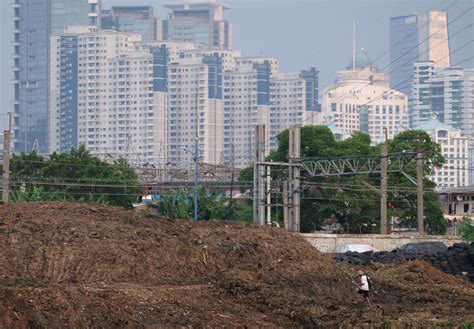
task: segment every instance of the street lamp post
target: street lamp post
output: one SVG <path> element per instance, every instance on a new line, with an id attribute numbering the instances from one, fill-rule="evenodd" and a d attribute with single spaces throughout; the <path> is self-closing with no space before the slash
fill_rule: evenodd
<path id="1" fill-rule="evenodd" d="M 198 179 L 199 170 L 198 172 L 199 151 L 199 148 L 198 139 L 196 136 L 195 141 L 195 145 L 194 149 L 193 149 L 186 147 L 182 147 L 182 150 L 191 153 L 193 157 L 195 167 L 194 178 L 194 220 L 197 221 L 198 219 L 198 188 L 199 186 Z"/>

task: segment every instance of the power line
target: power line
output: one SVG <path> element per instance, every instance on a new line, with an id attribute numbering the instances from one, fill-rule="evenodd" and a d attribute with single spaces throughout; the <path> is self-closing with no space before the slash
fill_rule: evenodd
<path id="1" fill-rule="evenodd" d="M 447 55 L 446 55 L 435 62 L 433 63 L 438 63 L 438 62 L 455 53 L 464 48 L 473 42 L 474 42 L 474 40 L 470 40 L 454 50 Z M 386 92 L 385 92 L 374 98 L 360 106 L 361 107 L 365 106 L 379 99 L 385 95 L 386 95 Z M 400 86 L 408 81 L 412 80 L 412 77 L 409 77 L 409 78 L 402 81 L 393 88 L 393 89 L 399 86 Z"/>
<path id="2" fill-rule="evenodd" d="M 439 29 L 429 35 L 423 40 L 418 42 L 416 46 L 406 51 L 398 57 L 380 69 L 381 71 L 389 66 L 407 54 L 411 51 L 415 49 L 420 45 L 428 40 L 437 33 L 447 28 L 451 24 L 455 22 L 471 11 L 474 7 L 471 7 L 466 11 L 456 17 L 445 24 Z M 473 25 L 472 23 L 461 30 L 450 36 L 451 39 L 457 35 Z M 338 102 L 342 100 L 352 93 L 347 93 L 341 96 L 333 102 Z M 297 125 L 300 126 L 311 118 L 308 117 L 299 122 Z M 455 3 L 452 3 L 442 11 L 445 11 L 455 5 Z M 396 68 L 395 71 L 403 67 L 407 62 Z M 271 137 L 267 144 L 269 144 L 271 140 L 277 137 L 278 135 Z M 359 90 L 359 91 L 369 87 L 371 85 L 366 85 Z M 422 54 L 426 53 L 430 49 L 426 49 Z M 446 55 L 445 57 L 437 61 L 437 62 L 447 57 Z M 429 25 L 428 21 L 424 24 Z M 455 51 L 449 54 L 452 55 Z M 390 47 L 387 52 L 391 50 Z M 394 87 L 390 89 L 396 89 Z M 380 97 L 373 100 L 379 99 Z"/>
<path id="3" fill-rule="evenodd" d="M 358 109 L 359 108 L 366 106 L 375 101 L 385 96 L 390 92 L 394 90 L 398 87 L 405 86 L 407 82 L 411 84 L 411 79 L 412 81 L 413 77 L 409 77 L 409 78 L 403 80 L 392 88 L 389 88 L 391 89 L 385 91 L 367 102 L 361 105 L 358 105 Z M 433 63 L 438 63 L 438 62 L 443 60 L 447 57 L 459 51 L 467 46 L 473 42 L 474 42 L 474 40 L 470 40 L 454 50 L 447 55 L 446 55 L 439 59 L 435 62 Z M 343 113 L 337 118 L 340 118 L 346 115 L 352 114 L 354 113 Z M 366 86 L 359 90 L 359 91 L 364 89 L 365 88 L 370 86 L 371 85 L 366 85 Z M 345 98 L 346 96 L 352 93 L 348 93 L 344 95 Z M 301 122 L 301 124 L 307 120 L 308 119 L 306 119 Z M 471 27 L 474 24 L 470 24 Z"/>
<path id="4" fill-rule="evenodd" d="M 472 59 L 474 59 L 474 56 L 471 56 L 454 64 L 453 65 L 453 66 L 457 66 L 465 62 L 467 62 L 471 60 Z"/>
<path id="5" fill-rule="evenodd" d="M 431 37 L 435 35 L 439 32 L 449 27 L 449 25 L 455 22 L 471 11 L 474 7 L 469 8 L 469 9 L 448 22 L 435 32 L 431 33 L 428 37 L 421 41 L 419 41 L 417 45 L 409 49 L 403 53 L 398 57 L 389 63 L 377 70 L 382 71 L 390 66 L 400 59 L 404 56 L 408 54 L 413 50 L 417 49 L 420 45 L 428 41 Z M 451 40 L 460 33 L 467 29 L 467 28 L 472 27 L 473 24 L 471 23 L 461 30 L 456 32 L 456 33 L 449 36 L 450 40 Z M 403 63 L 392 71 L 396 71 L 400 69 L 406 67 L 404 66 L 408 64 L 412 61 L 408 61 Z M 341 101 L 352 93 L 347 93 L 341 96 L 337 100 L 333 101 L 336 103 Z M 423 55 L 430 51 L 429 47 L 423 52 L 418 55 Z M 360 91 L 369 87 L 366 85 L 358 91 Z M 394 86 L 392 89 L 396 90 Z M 390 47 L 388 51 L 391 51 Z M 446 56 L 442 59 L 444 59 L 448 56 Z"/>
<path id="6" fill-rule="evenodd" d="M 432 36 L 446 28 L 451 24 L 455 22 L 471 11 L 474 7 L 470 7 L 468 10 L 455 17 L 455 18 L 436 31 L 431 34 L 425 39 L 421 41 L 414 47 L 408 50 L 397 58 L 386 65 L 379 70 L 381 71 L 389 66 L 407 54 L 412 50 L 416 49 L 420 45 L 425 42 L 429 40 Z M 391 88 L 390 87 L 390 91 L 395 90 L 400 87 L 406 87 L 405 83 L 408 82 L 411 84 L 413 78 L 409 77 Z M 449 56 L 455 53 L 464 48 L 472 42 L 472 40 L 466 43 L 435 62 L 436 63 L 443 60 Z M 450 39 L 452 39 L 469 28 L 473 26 L 473 22 L 450 36 Z M 384 96 L 388 92 L 386 91 L 377 97 L 372 99 L 368 102 L 364 104 L 359 106 L 360 107 L 366 106 L 372 102 L 377 100 Z M 352 92 L 349 92 L 338 97 L 333 103 L 337 103 L 341 101 L 352 94 Z M 395 71 L 400 69 L 410 62 L 409 60 L 393 70 Z M 361 91 L 371 86 L 371 84 L 364 83 L 364 86 L 357 91 Z M 312 117 L 308 117 L 301 121 L 299 125 L 301 125 Z M 341 116 L 347 115 L 351 113 L 343 113 L 338 118 L 339 120 Z M 426 49 L 426 50 L 420 54 L 422 55 L 426 53 L 430 50 Z"/>

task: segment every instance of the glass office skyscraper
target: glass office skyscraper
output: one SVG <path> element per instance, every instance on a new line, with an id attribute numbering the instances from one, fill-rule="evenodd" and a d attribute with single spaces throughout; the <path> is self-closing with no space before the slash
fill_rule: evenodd
<path id="1" fill-rule="evenodd" d="M 14 151 L 19 152 L 23 151 L 28 152 L 35 148 L 39 153 L 48 153 L 48 130 L 49 60 L 49 38 L 51 33 L 61 33 L 66 25 L 99 25 L 100 0 L 15 0 L 13 5 L 14 37 L 13 45 L 14 49 L 13 57 L 14 61 L 14 105 L 13 135 Z"/>
<path id="2" fill-rule="evenodd" d="M 223 11 L 230 9 L 229 5 L 217 2 L 209 1 L 203 1 L 195 2 L 186 1 L 182 2 L 163 3 L 163 6 L 171 9 L 167 24 L 167 32 L 164 39 L 198 43 L 210 47 L 215 47 L 228 49 L 232 49 L 232 26 L 227 20 L 223 20 Z"/>
<path id="3" fill-rule="evenodd" d="M 112 6 L 111 10 L 102 11 L 102 29 L 111 29 L 123 32 L 134 33 L 139 33 L 142 37 L 144 41 L 151 41 L 156 40 L 157 24 L 154 14 L 154 8 L 151 6 Z"/>
<path id="4" fill-rule="evenodd" d="M 394 17 L 390 18 L 390 87 L 403 93 L 409 95 L 411 94 L 411 85 L 413 74 L 413 66 L 415 62 L 422 61 L 433 61 L 435 69 L 440 69 L 445 68 L 450 66 L 447 17 L 446 12 L 431 11 L 426 14 L 416 14 Z"/>

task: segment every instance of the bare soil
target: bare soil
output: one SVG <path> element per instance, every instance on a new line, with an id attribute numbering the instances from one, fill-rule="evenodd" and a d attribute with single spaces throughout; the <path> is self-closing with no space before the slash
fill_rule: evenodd
<path id="1" fill-rule="evenodd" d="M 375 286 L 371 299 L 373 304 L 370 308 L 366 304 L 353 305 L 351 300 L 355 290 L 350 278 L 359 268 L 335 263 L 329 256 L 319 253 L 297 234 L 292 234 L 280 229 L 241 223 L 211 221 L 207 222 L 173 221 L 163 218 L 149 218 L 115 207 L 57 202 L 18 203 L 0 206 L 0 328 L 31 328 L 200 327 L 321 327 L 390 328 L 462 327 L 474 323 L 474 285 L 439 271 L 421 261 L 392 265 L 375 265 L 363 268 L 371 275 Z"/>

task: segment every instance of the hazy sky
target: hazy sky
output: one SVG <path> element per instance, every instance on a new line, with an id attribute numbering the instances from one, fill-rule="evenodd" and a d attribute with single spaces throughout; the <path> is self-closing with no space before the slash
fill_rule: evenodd
<path id="1" fill-rule="evenodd" d="M 451 51 L 470 41 L 469 45 L 452 55 L 452 64 L 469 59 L 462 64 L 463 67 L 474 67 L 474 26 L 474 0 L 260 0 L 256 1 L 246 0 L 229 0 L 221 2 L 232 4 L 232 9 L 223 14 L 233 25 L 234 48 L 241 50 L 243 55 L 271 55 L 279 58 L 279 71 L 290 72 L 315 66 L 320 72 L 320 90 L 334 81 L 336 71 L 344 68 L 349 64 L 352 50 L 352 21 L 356 20 L 357 48 L 363 47 L 372 59 L 380 58 L 374 64 L 379 67 L 385 67 L 389 62 L 388 48 L 389 44 L 389 17 L 416 12 L 422 13 L 431 10 L 441 10 L 448 7 L 448 21 L 471 9 L 466 15 L 449 25 L 449 31 L 451 35 L 463 29 L 466 29 L 450 40 Z M 0 129 L 5 129 L 7 116 L 1 115 L 12 110 L 12 89 L 11 85 L 12 49 L 11 43 L 13 22 L 11 4 L 14 0 L 0 0 L 0 33 L 1 37 L 0 60 Z M 113 4 L 150 4 L 154 6 L 157 16 L 165 18 L 168 11 L 159 4 L 170 1 L 148 0 L 102 0 L 105 8 Z"/>

